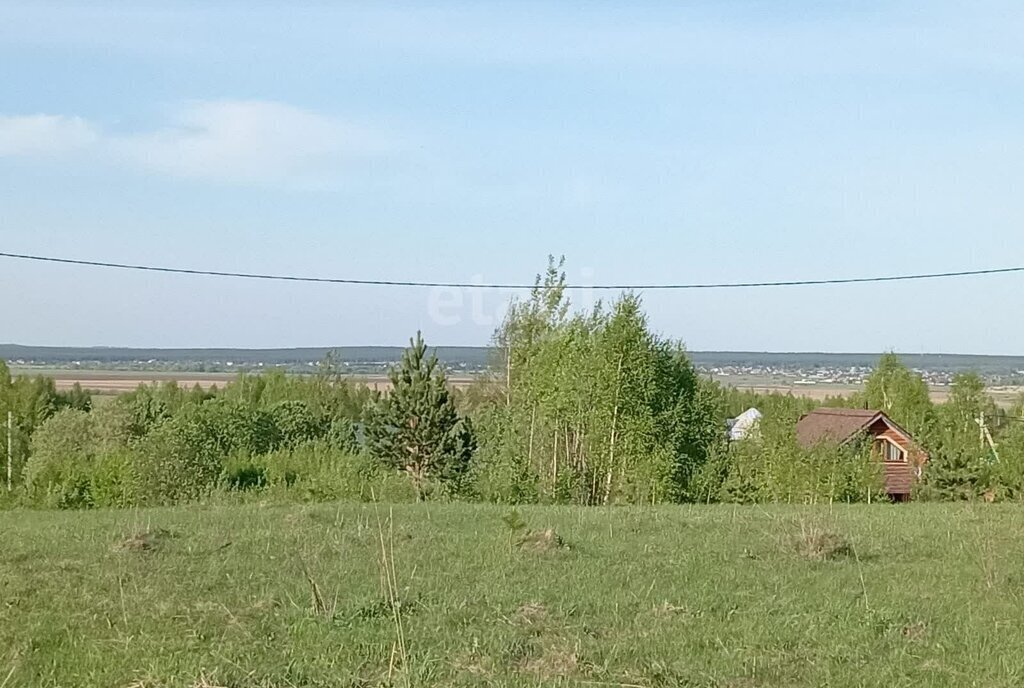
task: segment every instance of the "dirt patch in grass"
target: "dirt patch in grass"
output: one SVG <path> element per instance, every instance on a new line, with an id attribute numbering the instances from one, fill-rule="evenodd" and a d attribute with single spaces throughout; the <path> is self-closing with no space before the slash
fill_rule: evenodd
<path id="1" fill-rule="evenodd" d="M 543 679 L 550 679 L 568 676 L 577 672 L 580 664 L 579 654 L 574 649 L 560 648 L 545 648 L 538 656 L 525 658 L 520 665 L 521 671 L 535 675 Z"/>
<path id="2" fill-rule="evenodd" d="M 547 529 L 536 531 L 529 531 L 519 539 L 518 545 L 521 550 L 540 553 L 550 552 L 569 548 L 567 544 L 556 532 L 552 527 Z"/>
<path id="3" fill-rule="evenodd" d="M 129 536 L 117 543 L 115 549 L 122 551 L 133 552 L 150 552 L 155 551 L 162 547 L 174 535 L 169 531 L 162 528 L 157 528 L 136 533 Z"/>
<path id="4" fill-rule="evenodd" d="M 491 676 L 494 671 L 494 663 L 491 658 L 484 656 L 480 656 L 475 653 L 467 653 L 460 656 L 455 660 L 454 665 L 461 671 L 477 677 L 482 677 Z"/>
<path id="5" fill-rule="evenodd" d="M 653 612 L 655 616 L 662 617 L 700 618 L 704 616 L 703 610 L 694 610 L 687 606 L 674 604 L 666 600 L 661 604 L 654 607 Z"/>
<path id="6" fill-rule="evenodd" d="M 900 630 L 901 636 L 911 641 L 915 641 L 923 639 L 926 635 L 928 630 L 927 624 L 921 621 L 914 622 L 904 625 Z"/>
<path id="7" fill-rule="evenodd" d="M 548 615 L 547 609 L 544 605 L 534 602 L 530 602 L 520 606 L 513 616 L 513 621 L 520 625 L 533 625 L 544 622 Z"/>

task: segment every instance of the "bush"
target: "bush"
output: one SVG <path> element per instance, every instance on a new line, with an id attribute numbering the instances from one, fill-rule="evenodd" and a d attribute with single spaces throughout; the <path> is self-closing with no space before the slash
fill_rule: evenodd
<path id="1" fill-rule="evenodd" d="M 119 397 L 111 401 L 98 406 L 91 411 L 94 433 L 98 452 L 107 452 L 121 450 L 126 448 L 139 437 L 137 424 L 136 411 L 129 403 L 123 401 Z"/>
<path id="2" fill-rule="evenodd" d="M 95 439 L 92 418 L 88 412 L 66 407 L 42 423 L 32 437 L 29 459 L 24 468 L 24 479 L 26 494 L 30 502 L 57 508 L 72 508 L 90 506 L 91 500 L 89 487 L 95 452 Z"/>
<path id="3" fill-rule="evenodd" d="M 275 449 L 281 443 L 281 434 L 270 411 L 250 408 L 242 404 L 216 399 L 198 404 L 186 404 L 169 420 L 155 427 L 138 445 L 139 474 L 142 499 L 152 503 L 170 503 L 194 500 L 215 489 L 225 475 L 229 458 L 236 460 L 259 456 Z M 250 472 L 246 475 L 238 474 L 231 478 L 238 485 L 257 478 Z"/>
<path id="4" fill-rule="evenodd" d="M 995 478 L 999 485 L 1004 496 L 1010 499 L 1020 500 L 1024 499 L 1024 422 L 1018 422 L 1000 439 L 999 450 L 999 461 L 995 468 Z"/>
<path id="5" fill-rule="evenodd" d="M 916 487 L 915 496 L 926 501 L 963 501 L 977 499 L 994 486 L 995 479 L 992 460 L 981 450 L 962 446 L 953 445 L 942 447 L 931 455 L 924 469 L 924 480 Z"/>
<path id="6" fill-rule="evenodd" d="M 343 452 L 323 441 L 303 444 L 293 449 L 282 449 L 258 458 L 265 473 L 267 488 L 275 492 L 288 491 L 291 498 L 306 501 L 355 500 L 410 501 L 415 500 L 415 493 L 410 483 L 400 474 L 382 467 L 378 462 L 365 455 Z"/>
<path id="7" fill-rule="evenodd" d="M 534 503 L 539 499 L 536 475 L 526 461 L 527 453 L 516 446 L 514 433 L 510 427 L 514 421 L 510 413 L 502 407 L 486 410 L 479 415 L 477 429 L 480 439 L 479 447 L 470 466 L 468 478 L 468 491 L 472 497 L 486 502 L 511 504 Z"/>
<path id="8" fill-rule="evenodd" d="M 153 429 L 137 446 L 137 460 L 141 500 L 148 503 L 166 504 L 197 499 L 215 487 L 221 475 L 226 454 L 222 429 L 211 414 L 198 412 L 179 415 Z"/>
<path id="9" fill-rule="evenodd" d="M 325 437 L 327 444 L 343 453 L 354 454 L 359 450 L 359 446 L 356 435 L 356 430 L 353 423 L 350 419 L 343 417 L 332 419 L 329 425 Z"/>
<path id="10" fill-rule="evenodd" d="M 282 440 L 280 431 L 271 412 L 261 409 L 254 409 L 220 400 L 199 404 L 189 415 L 213 428 L 213 439 L 225 456 L 230 453 L 241 452 L 253 455 L 263 454 L 280 446 Z"/>
<path id="11" fill-rule="evenodd" d="M 803 448 L 797 443 L 793 423 L 785 419 L 773 418 L 762 423 L 760 436 L 735 442 L 730 446 L 728 454 L 712 464 L 713 474 L 703 478 L 707 481 L 721 477 L 722 481 L 718 496 L 723 501 L 743 503 L 774 502 L 799 503 L 835 502 L 855 502 L 873 499 L 884 493 L 880 463 L 871 455 L 870 446 L 867 442 L 852 442 L 842 446 L 826 443 L 810 448 Z"/>
<path id="12" fill-rule="evenodd" d="M 229 490 L 240 491 L 246 491 L 261 488 L 266 485 L 266 470 L 261 464 L 247 457 L 243 457 L 229 461 L 224 473 L 224 481 Z"/>
<path id="13" fill-rule="evenodd" d="M 282 447 L 294 447 L 304 443 L 324 437 L 330 428 L 327 420 L 313 413 L 304 401 L 291 400 L 278 402 L 269 409 L 270 416 L 276 428 L 278 444 Z"/>
<path id="14" fill-rule="evenodd" d="M 134 455 L 128 450 L 123 449 L 100 453 L 94 461 L 90 475 L 90 497 L 93 506 L 105 508 L 125 508 L 137 505 L 140 498 L 139 483 Z"/>

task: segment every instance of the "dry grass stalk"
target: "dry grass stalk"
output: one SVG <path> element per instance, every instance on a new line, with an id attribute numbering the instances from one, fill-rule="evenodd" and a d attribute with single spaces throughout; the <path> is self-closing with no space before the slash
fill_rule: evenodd
<path id="1" fill-rule="evenodd" d="M 193 682 L 192 688 L 228 688 L 222 685 L 213 683 L 204 675 L 200 675 L 199 679 L 194 683 Z"/>
<path id="2" fill-rule="evenodd" d="M 374 509 L 377 520 L 378 532 L 381 554 L 379 562 L 384 590 L 385 598 L 392 613 L 396 636 L 396 640 L 389 668 L 389 680 L 395 668 L 395 655 L 400 660 L 404 684 L 407 688 L 411 685 L 410 680 L 407 646 L 402 616 L 394 554 L 393 509 L 388 511 L 387 528 L 388 532 L 386 539 L 376 500 L 374 502 Z"/>
<path id="3" fill-rule="evenodd" d="M 303 572 L 311 588 L 311 605 L 314 615 L 321 616 L 332 616 L 331 611 L 325 602 L 319 586 L 306 567 L 303 565 Z"/>

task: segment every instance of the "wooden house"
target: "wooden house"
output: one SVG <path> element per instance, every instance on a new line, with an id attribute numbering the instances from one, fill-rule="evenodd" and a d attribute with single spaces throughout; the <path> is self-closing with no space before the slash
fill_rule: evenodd
<path id="1" fill-rule="evenodd" d="M 885 489 L 890 498 L 897 502 L 909 500 L 914 484 L 920 479 L 923 467 L 929 456 L 909 433 L 902 429 L 883 412 L 874 410 L 839 408 L 819 408 L 801 417 L 796 427 L 797 439 L 801 446 L 809 448 L 823 442 L 843 445 L 865 436 L 871 438 L 874 453 L 883 464 Z"/>

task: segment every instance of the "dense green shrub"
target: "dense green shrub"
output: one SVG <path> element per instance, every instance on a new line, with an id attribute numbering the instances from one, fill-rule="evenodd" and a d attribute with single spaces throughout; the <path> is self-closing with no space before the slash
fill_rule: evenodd
<path id="1" fill-rule="evenodd" d="M 882 465 L 871 453 L 869 441 L 851 442 L 841 446 L 826 442 L 811 448 L 801 447 L 796 440 L 795 429 L 796 417 L 774 416 L 763 417 L 756 434 L 746 439 L 731 443 L 727 451 L 716 457 L 702 476 L 702 489 L 706 499 L 742 503 L 784 502 L 790 503 L 849 502 L 870 501 L 883 497 Z"/>
<path id="2" fill-rule="evenodd" d="M 122 401 L 122 397 L 118 397 L 106 403 L 99 405 L 90 412 L 95 440 L 98 452 L 114 451 L 126 448 L 140 436 L 136 434 L 136 418 L 130 404 Z"/>
<path id="3" fill-rule="evenodd" d="M 338 417 L 331 420 L 327 429 L 325 436 L 326 443 L 332 447 L 344 453 L 356 453 L 359 449 L 355 423 L 347 417 Z"/>
<path id="4" fill-rule="evenodd" d="M 135 454 L 126 448 L 101 452 L 95 457 L 89 477 L 90 502 L 92 506 L 103 508 L 125 508 L 137 505 L 141 497 Z"/>
<path id="5" fill-rule="evenodd" d="M 66 407 L 42 423 L 33 435 L 29 459 L 24 468 L 24 480 L 26 493 L 33 502 L 48 506 L 62 508 L 82 507 L 91 505 L 89 482 L 95 456 L 95 439 L 92 415 L 85 411 Z"/>
<path id="6" fill-rule="evenodd" d="M 520 451 L 515 446 L 511 414 L 498 407 L 485 408 L 478 412 L 476 427 L 479 443 L 479 447 L 471 465 L 467 483 L 469 496 L 480 501 L 510 504 L 533 503 L 539 501 L 538 477 L 531 469 L 527 454 Z"/>
<path id="7" fill-rule="evenodd" d="M 968 500 L 977 498 L 989 491 L 999 491 L 996 455 L 979 426 L 978 419 L 985 417 L 992 419 L 1000 414 L 991 398 L 987 395 L 981 378 L 974 373 L 961 373 L 954 377 L 949 400 L 937 408 L 938 428 L 929 461 L 924 470 L 924 480 L 918 490 L 918 496 L 929 499 L 948 500 Z"/>
<path id="8" fill-rule="evenodd" d="M 230 458 L 225 467 L 223 479 L 227 489 L 238 491 L 247 491 L 261 488 L 266 485 L 266 470 L 260 462 L 247 456 Z"/>
<path id="9" fill-rule="evenodd" d="M 998 461 L 993 465 L 994 477 L 1000 488 L 1000 497 L 1020 501 L 1024 500 L 1024 417 L 1020 422 L 1015 422 L 1003 436 L 1000 441 Z"/>
<path id="10" fill-rule="evenodd" d="M 294 447 L 304 443 L 322 438 L 327 434 L 331 426 L 328 419 L 318 414 L 314 413 L 306 402 L 299 400 L 288 400 L 278 402 L 269 408 L 270 417 L 276 428 L 277 444 L 282 447 Z"/>
<path id="11" fill-rule="evenodd" d="M 343 379 L 334 363 L 328 362 L 312 377 L 294 377 L 273 370 L 262 376 L 242 375 L 223 390 L 182 389 L 173 383 L 146 385 L 92 408 L 89 396 L 80 389 L 57 393 L 50 378 L 11 378 L 5 366 L 0 365 L 0 410 L 15 410 L 15 474 L 26 482 L 10 495 L 4 494 L 4 507 L 18 503 L 54 507 L 124 507 L 142 504 L 168 504 L 199 499 L 223 488 L 238 493 L 262 494 L 272 491 L 288 499 L 332 499 L 407 498 L 411 492 L 406 480 L 359 453 L 356 423 L 370 392 Z"/>
<path id="12" fill-rule="evenodd" d="M 259 458 L 259 464 L 265 475 L 267 489 L 278 493 L 287 489 L 291 498 L 306 501 L 354 500 L 409 501 L 415 499 L 414 486 L 397 471 L 384 467 L 377 461 L 363 453 L 352 454 L 341 451 L 323 441 L 304 444 L 294 448 L 277 450 Z"/>
<path id="13" fill-rule="evenodd" d="M 178 415 L 154 428 L 137 445 L 136 452 L 141 501 L 162 504 L 196 499 L 213 489 L 219 481 L 230 447 L 220 413 L 208 413 L 200 406 Z"/>
<path id="14" fill-rule="evenodd" d="M 90 409 L 90 398 L 78 387 L 66 392 L 60 392 L 56 389 L 54 380 L 50 377 L 21 375 L 13 378 L 5 362 L 0 361 L 0 448 L 6 449 L 9 438 L 12 455 L 13 483 L 19 485 L 24 474 L 24 468 L 29 456 L 32 435 L 44 422 L 60 410 L 67 409 L 86 411 Z M 8 411 L 12 414 L 13 426 L 13 436 L 8 438 L 6 419 Z"/>

